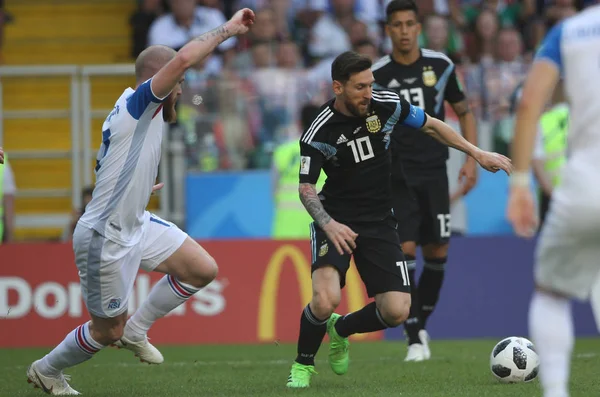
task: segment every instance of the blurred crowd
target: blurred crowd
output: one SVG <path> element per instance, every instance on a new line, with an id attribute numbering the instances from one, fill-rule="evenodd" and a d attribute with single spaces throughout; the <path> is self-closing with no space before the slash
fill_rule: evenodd
<path id="1" fill-rule="evenodd" d="M 300 136 L 302 129 L 302 115 L 331 97 L 330 65 L 334 57 L 350 48 L 375 60 L 391 51 L 391 41 L 384 35 L 385 7 L 390 0 L 141 0 L 139 10 L 130 18 L 133 28 L 132 57 L 149 45 L 162 44 L 178 49 L 190 39 L 223 23 L 240 7 L 249 7 L 256 11 L 256 22 L 248 35 L 223 42 L 215 54 L 188 72 L 184 93 L 179 108 L 179 124 L 184 131 L 189 169 L 199 170 L 269 168 L 274 147 Z M 480 141 L 484 148 L 505 152 L 512 135 L 512 112 L 510 99 L 527 72 L 535 50 L 549 28 L 558 21 L 575 13 L 593 1 L 578 0 L 418 0 L 422 23 L 420 42 L 423 47 L 446 53 L 455 63 L 479 122 Z"/>

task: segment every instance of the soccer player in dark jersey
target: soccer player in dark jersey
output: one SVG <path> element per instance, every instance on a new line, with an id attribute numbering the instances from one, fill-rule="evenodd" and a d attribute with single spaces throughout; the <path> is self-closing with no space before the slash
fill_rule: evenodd
<path id="1" fill-rule="evenodd" d="M 396 229 L 396 221 L 392 213 L 390 137 L 394 127 L 398 123 L 416 128 L 449 146 L 454 147 L 475 158 L 485 169 L 495 172 L 501 169 L 510 172 L 511 166 L 510 160 L 502 155 L 482 151 L 468 142 L 448 126 L 390 91 L 373 91 L 374 80 L 371 60 L 354 52 L 345 52 L 336 58 L 332 65 L 333 91 L 336 97 L 325 104 L 300 139 L 301 160 L 299 193 L 302 202 L 314 221 L 311 225 L 312 271 L 312 299 L 302 312 L 297 357 L 292 366 L 287 385 L 291 388 L 308 388 L 314 369 L 314 358 L 327 331 L 330 339 L 329 362 L 333 371 L 341 375 L 347 372 L 349 363 L 348 338 L 352 334 L 373 332 L 400 325 L 408 316 L 410 304 L 410 285 L 406 264 Z M 333 312 L 339 304 L 352 254 L 369 296 L 376 300 L 360 310 L 343 317 Z M 328 177 L 321 192 L 317 193 L 315 186 L 322 169 Z"/>
<path id="2" fill-rule="evenodd" d="M 429 336 L 425 328 L 427 320 L 433 311 L 438 300 L 443 281 L 451 232 L 450 221 L 450 202 L 446 164 L 449 155 L 447 146 L 411 127 L 398 124 L 392 138 L 392 168 L 394 211 L 399 224 L 398 231 L 407 263 L 410 282 L 413 287 L 411 312 L 404 325 L 408 341 L 408 350 L 405 361 L 422 361 L 430 358 Z M 424 109 L 426 113 L 440 120 L 445 119 L 444 100 L 449 102 L 459 118 L 461 129 L 466 139 L 473 145 L 477 144 L 476 122 L 457 78 L 453 62 L 444 53 L 418 48 L 418 37 L 421 30 L 416 3 L 411 0 L 394 0 L 388 4 L 386 11 L 387 19 L 386 32 L 392 40 L 393 52 L 375 63 L 372 69 L 376 80 L 376 85 L 395 92 L 414 106 Z M 462 195 L 466 194 L 476 183 L 477 167 L 472 157 L 468 157 L 460 172 Z M 424 259 L 424 267 L 417 286 L 415 279 L 416 252 L 417 246 L 421 246 Z"/>

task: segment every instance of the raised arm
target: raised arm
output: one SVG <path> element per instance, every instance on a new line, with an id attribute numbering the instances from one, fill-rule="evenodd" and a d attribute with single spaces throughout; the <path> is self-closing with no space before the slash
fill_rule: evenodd
<path id="1" fill-rule="evenodd" d="M 227 39 L 237 35 L 246 33 L 254 22 L 255 17 L 252 10 L 246 8 L 239 11 L 227 22 L 219 27 L 204 34 L 192 40 L 183 47 L 172 60 L 168 63 L 153 77 L 151 85 L 152 91 L 156 97 L 161 98 L 167 96 L 181 79 L 186 70 L 199 62 L 213 52 L 217 46 Z"/>

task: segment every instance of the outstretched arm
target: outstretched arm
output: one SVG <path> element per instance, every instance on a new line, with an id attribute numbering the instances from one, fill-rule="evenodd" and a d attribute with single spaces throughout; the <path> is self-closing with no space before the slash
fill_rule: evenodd
<path id="1" fill-rule="evenodd" d="M 217 46 L 227 39 L 237 35 L 246 33 L 254 22 L 255 17 L 253 11 L 247 8 L 239 11 L 227 22 L 219 27 L 204 34 L 192 40 L 184 46 L 170 62 L 166 65 L 153 77 L 151 85 L 152 91 L 158 98 L 166 97 L 181 79 L 186 70 L 199 62 L 215 50 Z"/>
<path id="2" fill-rule="evenodd" d="M 512 169 L 510 159 L 502 155 L 495 153 L 485 152 L 469 142 L 447 124 L 431 116 L 427 116 L 427 121 L 421 130 L 443 144 L 461 151 L 474 158 L 482 167 L 491 172 L 495 172 L 502 169 L 509 175 Z"/>

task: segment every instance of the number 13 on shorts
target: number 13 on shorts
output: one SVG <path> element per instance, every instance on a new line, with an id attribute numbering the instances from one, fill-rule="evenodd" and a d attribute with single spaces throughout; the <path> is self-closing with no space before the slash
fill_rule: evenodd
<path id="1" fill-rule="evenodd" d="M 449 214 L 438 214 L 437 217 L 439 222 L 440 230 L 440 237 L 445 238 L 447 238 L 451 236 L 451 215 Z"/>

